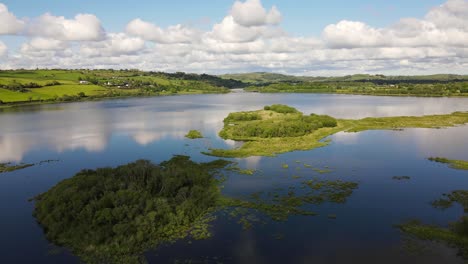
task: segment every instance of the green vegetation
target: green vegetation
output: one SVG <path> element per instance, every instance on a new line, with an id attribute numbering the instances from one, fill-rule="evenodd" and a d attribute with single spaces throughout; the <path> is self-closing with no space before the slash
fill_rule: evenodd
<path id="1" fill-rule="evenodd" d="M 141 253 L 162 243 L 174 241 L 190 235 L 196 238 L 204 238 L 208 236 L 207 224 L 211 218 L 206 218 L 218 205 L 220 194 L 217 181 L 213 176 L 212 171 L 228 165 L 227 161 L 217 161 L 199 164 L 191 161 L 186 156 L 177 156 L 158 165 L 142 160 L 115 168 L 105 168 L 94 170 L 83 170 L 72 178 L 62 181 L 47 192 L 35 197 L 36 205 L 34 215 L 43 227 L 48 239 L 54 243 L 69 248 L 87 263 L 121 263 L 138 262 Z"/>
<path id="2" fill-rule="evenodd" d="M 358 74 L 339 77 L 323 77 L 301 76 L 296 76 L 273 73 L 261 72 L 256 72 L 252 73 L 228 74 L 219 76 L 222 78 L 241 81 L 249 84 L 260 85 L 275 83 L 289 83 L 314 82 L 318 83 L 323 82 L 370 82 L 378 84 L 420 83 L 444 83 L 451 82 L 468 81 L 468 75 L 440 74 L 420 76 L 387 76 L 379 74 L 374 75 L 366 74 Z"/>
<path id="3" fill-rule="evenodd" d="M 25 104 L 30 103 L 78 101 L 112 97 L 145 96 L 150 96 L 180 94 L 227 93 L 229 88 L 242 87 L 242 83 L 234 80 L 228 80 L 205 74 L 200 75 L 194 74 L 176 73 L 146 72 L 135 70 L 9 70 L 0 72 L 0 105 L 8 106 Z"/>
<path id="4" fill-rule="evenodd" d="M 245 200 L 230 198 L 224 198 L 223 203 L 225 206 L 237 208 L 232 212 L 231 216 L 241 216 L 242 222 L 250 227 L 254 218 L 250 215 L 248 210 L 261 213 L 276 221 L 283 221 L 287 220 L 289 216 L 294 215 L 315 216 L 317 214 L 309 209 L 304 209 L 304 205 L 319 205 L 325 203 L 345 203 L 348 197 L 350 197 L 355 189 L 358 188 L 358 183 L 352 182 L 347 182 L 339 180 L 334 181 L 326 180 L 312 179 L 302 183 L 302 187 L 308 187 L 308 189 L 301 188 L 302 192 L 296 191 L 295 187 L 291 187 L 286 191 L 282 189 L 277 189 L 265 195 L 264 193 L 254 193 L 251 200 Z"/>
<path id="5" fill-rule="evenodd" d="M 186 138 L 193 139 L 203 138 L 203 136 L 200 131 L 196 130 L 190 130 L 185 136 Z"/>
<path id="6" fill-rule="evenodd" d="M 423 240 L 428 240 L 442 242 L 458 249 L 460 254 L 464 259 L 468 260 L 468 215 L 467 217 L 468 209 L 468 191 L 464 190 L 458 190 L 460 191 L 455 191 L 450 194 L 443 195 L 445 197 L 432 203 L 435 208 L 446 209 L 452 206 L 456 203 L 460 204 L 463 207 L 465 214 L 456 222 L 449 224 L 448 228 L 441 227 L 430 225 L 426 225 L 418 221 L 411 221 L 398 226 L 403 232 Z"/>
<path id="7" fill-rule="evenodd" d="M 0 173 L 11 172 L 17 170 L 23 169 L 29 167 L 34 166 L 34 164 L 21 164 L 13 165 L 10 163 L 0 163 Z"/>
<path id="8" fill-rule="evenodd" d="M 304 115 L 300 112 L 288 110 L 287 113 L 279 113 L 271 110 L 271 105 L 263 110 L 249 112 L 231 113 L 224 121 L 224 128 L 218 133 L 222 138 L 245 142 L 240 148 L 232 149 L 212 149 L 204 154 L 221 157 L 272 156 L 281 153 L 302 150 L 308 150 L 328 145 L 330 141 L 322 141 L 326 137 L 342 131 L 349 132 L 358 132 L 368 130 L 392 130 L 406 128 L 431 128 L 450 127 L 468 123 L 468 112 L 457 112 L 445 115 L 411 116 L 394 117 L 366 118 L 357 120 L 339 119 L 324 115 Z M 283 106 L 282 109 L 291 109 Z"/>
<path id="9" fill-rule="evenodd" d="M 253 86 L 246 88 L 247 91 L 267 93 L 322 93 L 345 94 L 372 95 L 401 96 L 433 96 L 437 97 L 446 96 L 468 96 L 468 81 L 462 82 L 436 83 L 413 84 L 411 83 L 397 84 L 377 84 L 370 82 L 314 82 L 292 83 L 276 83 L 263 86 Z"/>
<path id="10" fill-rule="evenodd" d="M 435 162 L 448 164 L 450 168 L 461 170 L 468 170 L 468 161 L 460 160 L 451 160 L 446 158 L 438 157 L 431 157 L 427 159 L 434 162 Z"/>
<path id="11" fill-rule="evenodd" d="M 397 181 L 405 180 L 409 180 L 412 178 L 409 176 L 395 176 L 391 178 L 394 180 L 399 180 Z"/>
<path id="12" fill-rule="evenodd" d="M 210 237 L 209 224 L 215 219 L 213 213 L 218 210 L 227 211 L 231 217 L 239 217 L 238 223 L 248 229 L 261 220 L 257 216 L 264 216 L 276 221 L 284 221 L 293 215 L 317 215 L 305 205 L 317 205 L 325 203 L 344 203 L 357 187 L 358 183 L 339 181 L 329 181 L 317 179 L 309 180 L 302 183 L 303 188 L 297 191 L 292 186 L 288 190 L 276 189 L 267 195 L 260 193 L 252 194 L 250 198 L 244 199 L 226 197 L 221 194 L 219 185 L 223 182 L 223 177 L 218 177 L 220 170 L 233 163 L 223 160 L 218 160 L 207 163 L 195 163 L 185 156 L 176 156 L 169 160 L 156 165 L 146 160 L 141 160 L 115 168 L 102 168 L 94 170 L 83 170 L 74 176 L 59 183 L 48 191 L 35 197 L 35 206 L 34 215 L 50 241 L 54 244 L 68 248 L 83 261 L 89 263 L 139 263 L 145 261 L 142 253 L 159 245 L 190 237 L 194 239 L 205 239 Z"/>
<path id="13" fill-rule="evenodd" d="M 257 170 L 251 169 L 241 169 L 236 163 L 232 163 L 236 165 L 232 166 L 230 166 L 226 169 L 229 171 L 233 171 L 243 175 L 254 175 L 256 171 Z"/>
<path id="14" fill-rule="evenodd" d="M 422 76 L 394 76 L 359 74 L 340 77 L 318 77 L 292 76 L 270 73 L 248 73 L 246 74 L 234 74 L 224 75 L 220 77 L 233 79 L 248 83 L 251 85 L 245 90 L 249 91 L 268 93 L 326 93 L 349 94 L 376 95 L 407 96 L 468 96 L 468 75 L 453 75 L 445 74 Z"/>

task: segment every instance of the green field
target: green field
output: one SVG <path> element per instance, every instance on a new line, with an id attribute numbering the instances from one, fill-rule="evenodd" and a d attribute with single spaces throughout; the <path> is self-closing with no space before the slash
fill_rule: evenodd
<path id="1" fill-rule="evenodd" d="M 215 76 L 179 73 L 171 74 L 156 72 L 146 72 L 134 70 L 21 70 L 0 71 L 0 103 L 3 107 L 28 103 L 75 101 L 89 100 L 95 98 L 131 96 L 150 96 L 184 94 L 225 93 L 229 91 L 227 86 L 235 85 L 237 81 L 221 79 Z"/>
<path id="2" fill-rule="evenodd" d="M 102 95 L 106 93 L 106 89 L 102 87 L 95 85 L 86 85 L 73 84 L 69 85 L 60 85 L 33 89 L 29 92 L 16 92 L 1 88 L 0 89 L 0 99 L 4 102 L 22 102 L 31 101 L 48 100 L 53 99 L 57 97 L 61 97 L 65 95 L 76 95 L 81 92 L 82 92 L 87 96 Z"/>

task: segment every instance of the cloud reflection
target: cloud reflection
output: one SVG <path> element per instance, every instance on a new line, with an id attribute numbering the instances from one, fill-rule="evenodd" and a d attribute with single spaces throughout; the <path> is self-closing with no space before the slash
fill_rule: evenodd
<path id="1" fill-rule="evenodd" d="M 21 162 L 28 153 L 34 150 L 48 149 L 59 153 L 81 149 L 90 152 L 104 152 L 108 146 L 112 136 L 125 136 L 143 147 L 167 139 L 182 139 L 189 130 L 197 129 L 209 138 L 204 141 L 204 146 L 209 147 L 213 144 L 213 140 L 218 140 L 217 134 L 223 125 L 223 120 L 230 112 L 254 110 L 270 104 L 279 103 L 291 105 L 306 113 L 327 114 L 342 118 L 358 118 L 374 116 L 417 115 L 450 113 L 459 110 L 466 110 L 467 98 L 408 98 L 335 95 L 261 94 L 243 93 L 234 93 L 225 95 L 184 96 L 119 100 L 96 102 L 63 104 L 60 111 L 5 112 L 0 114 L 0 162 Z M 456 145 L 459 140 L 452 140 L 463 135 L 457 135 L 442 137 L 437 140 L 430 136 L 433 132 L 417 131 L 413 137 L 414 141 L 422 149 L 440 145 L 435 141 L 442 141 L 440 147 Z M 334 138 L 337 142 L 349 144 L 359 139 L 359 134 L 339 133 Z M 247 159 L 247 167 L 255 168 L 261 160 L 257 157 Z M 223 143 L 229 147 L 239 147 L 241 143 L 228 140 Z M 41 106 L 46 109 L 51 106 Z"/>

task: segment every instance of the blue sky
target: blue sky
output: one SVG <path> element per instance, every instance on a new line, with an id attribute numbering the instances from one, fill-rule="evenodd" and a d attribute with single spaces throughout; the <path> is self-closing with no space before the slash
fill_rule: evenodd
<path id="1" fill-rule="evenodd" d="M 164 27 L 180 23 L 195 23 L 199 26 L 206 26 L 207 17 L 211 22 L 219 21 L 227 14 L 234 1 L 230 0 L 177 0 L 163 1 L 145 0 L 141 1 L 135 0 L 131 1 L 125 0 L 100 1 L 92 0 L 4 0 L 3 3 L 7 5 L 9 9 L 19 17 L 36 17 L 44 13 L 48 12 L 58 16 L 72 17 L 79 13 L 89 13 L 94 14 L 100 18 L 104 26 L 110 31 L 122 31 L 127 23 L 134 18 L 141 18 Z M 344 19 L 361 21 L 376 27 L 384 27 L 396 22 L 401 18 L 406 17 L 422 18 L 431 8 L 445 2 L 440 0 L 349 0 L 345 1 L 339 0 L 329 0 L 325 1 L 309 0 L 262 0 L 263 6 L 270 7 L 275 4 L 284 16 L 283 26 L 287 31 L 299 35 L 318 35 L 326 25 L 337 22 Z"/>
<path id="2" fill-rule="evenodd" d="M 278 0 L 176 0 L 169 1 L 129 0 L 102 1 L 90 0 L 39 0 L 35 1 L 13 0 L 0 0 L 0 69 L 41 67 L 46 68 L 137 68 L 145 70 L 180 71 L 213 73 L 267 71 L 301 75 L 341 75 L 359 73 L 408 74 L 465 73 L 468 68 L 468 0 L 350 0 L 346 1 Z"/>

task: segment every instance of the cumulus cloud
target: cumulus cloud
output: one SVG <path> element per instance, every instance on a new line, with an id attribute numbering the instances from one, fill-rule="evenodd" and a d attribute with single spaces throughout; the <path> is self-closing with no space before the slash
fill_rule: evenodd
<path id="1" fill-rule="evenodd" d="M 140 38 L 136 37 L 130 37 L 123 33 L 109 33 L 104 40 L 97 42 L 89 42 L 83 43 L 80 47 L 80 53 L 85 56 L 91 57 L 108 56 L 133 55 L 144 49 L 145 45 L 145 41 Z"/>
<path id="2" fill-rule="evenodd" d="M 96 16 L 79 14 L 73 20 L 45 14 L 35 19 L 27 19 L 25 35 L 31 37 L 17 50 L 9 49 L 8 56 L 2 63 L 2 68 L 55 67 L 84 68 L 139 68 L 145 70 L 178 71 L 219 73 L 230 72 L 265 71 L 310 75 L 328 75 L 362 73 L 411 74 L 427 74 L 440 72 L 465 73 L 468 65 L 468 2 L 464 0 L 450 0 L 433 8 L 422 18 L 404 18 L 387 27 L 375 27 L 360 21 L 337 21 L 325 27 L 319 36 L 292 36 L 281 27 L 282 15 L 276 7 L 267 8 L 258 0 L 234 1 L 227 15 L 208 29 L 202 30 L 180 24 L 163 28 L 153 23 L 137 18 L 130 21 L 122 33 L 106 33 Z M 7 11 L 10 17 L 15 16 Z"/>
<path id="3" fill-rule="evenodd" d="M 34 37 L 36 38 L 32 38 L 29 42 L 22 44 L 21 49 L 23 52 L 32 51 L 38 51 L 57 50 L 62 50 L 67 48 L 68 47 L 68 43 L 60 40 L 43 38 L 39 37 Z"/>
<path id="4" fill-rule="evenodd" d="M 126 27 L 126 33 L 133 35 L 138 36 L 146 40 L 152 41 L 160 43 L 190 43 L 194 41 L 199 36 L 198 31 L 194 29 L 188 28 L 179 24 L 179 25 L 172 26 L 166 29 L 163 29 L 151 23 L 144 21 L 140 19 L 133 19 Z"/>
<path id="5" fill-rule="evenodd" d="M 246 0 L 245 2 L 237 1 L 234 4 L 231 9 L 230 14 L 235 22 L 240 25 L 247 27 L 256 26 L 260 26 L 268 24 L 278 24 L 282 21 L 282 16 L 278 9 L 274 6 L 268 11 L 264 8 L 260 0 Z"/>
<path id="6" fill-rule="evenodd" d="M 74 17 L 74 19 L 67 19 L 62 16 L 54 16 L 48 13 L 46 13 L 33 21 L 33 22 L 29 24 L 28 31 L 28 35 L 52 39 L 68 41 L 95 41 L 100 40 L 106 35 L 99 19 L 95 15 L 89 14 L 79 14 Z"/>
<path id="7" fill-rule="evenodd" d="M 335 48 L 345 48 L 366 47 L 370 47 L 381 46 L 385 44 L 386 40 L 384 36 L 381 31 L 373 28 L 361 22 L 343 20 L 338 23 L 327 26 L 324 30 L 323 35 L 324 39 L 330 47 Z"/>
<path id="8" fill-rule="evenodd" d="M 3 57 L 7 52 L 7 47 L 1 40 L 0 42 L 0 57 Z"/>
<path id="9" fill-rule="evenodd" d="M 15 15 L 10 12 L 9 11 L 6 5 L 0 3 L 0 35 L 18 34 L 19 33 L 23 30 L 25 23 L 24 21 L 17 19 Z"/>

